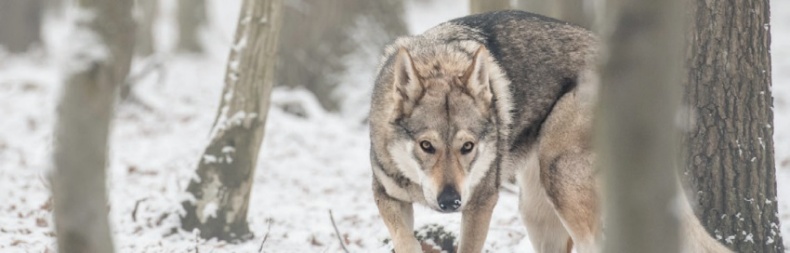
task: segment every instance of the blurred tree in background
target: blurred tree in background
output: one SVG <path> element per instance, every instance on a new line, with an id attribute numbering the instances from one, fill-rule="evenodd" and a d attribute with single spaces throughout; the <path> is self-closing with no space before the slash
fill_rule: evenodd
<path id="1" fill-rule="evenodd" d="M 601 13 L 608 21 L 599 33 L 603 42 L 600 90 L 600 96 L 596 113 L 594 135 L 598 169 L 604 173 L 602 184 L 603 194 L 604 247 L 602 252 L 617 253 L 641 252 L 646 253 L 680 252 L 681 227 L 678 214 L 686 198 L 678 198 L 678 184 L 676 162 L 678 156 L 679 136 L 675 121 L 679 106 L 682 75 L 683 49 L 683 0 L 648 1 L 636 0 L 621 0 L 607 3 L 606 13 Z"/>
<path id="2" fill-rule="evenodd" d="M 140 56 L 149 56 L 155 52 L 155 48 L 154 25 L 159 16 L 158 14 L 159 8 L 159 0 L 135 0 L 134 15 L 137 25 L 137 32 L 135 46 L 135 53 Z"/>
<path id="3" fill-rule="evenodd" d="M 279 60 L 276 71 L 278 84 L 291 87 L 304 87 L 314 94 L 325 109 L 332 111 L 338 110 L 340 106 L 339 102 L 344 97 L 336 95 L 335 90 L 339 84 L 341 75 L 346 71 L 346 57 L 363 47 L 378 47 L 378 51 L 398 36 L 406 35 L 408 31 L 403 19 L 404 5 L 403 0 L 338 0 L 334 1 L 316 0 L 304 0 L 302 1 L 287 1 L 284 6 L 284 21 L 280 39 Z M 357 73 L 357 75 L 372 75 L 369 73 Z"/>
<path id="4" fill-rule="evenodd" d="M 177 50 L 181 52 L 194 53 L 202 53 L 204 50 L 200 40 L 199 30 L 206 25 L 207 21 L 206 4 L 205 0 L 178 0 L 178 39 Z"/>
<path id="5" fill-rule="evenodd" d="M 510 0 L 470 0 L 469 5 L 470 3 L 470 14 L 476 14 L 494 11 L 500 10 L 513 9 L 514 6 L 511 6 Z M 539 0 L 542 2 L 544 0 Z"/>
<path id="6" fill-rule="evenodd" d="M 590 15 L 585 10 L 585 4 L 590 4 L 591 0 L 517 0 L 515 7 L 518 9 L 528 11 L 562 20 L 565 21 L 588 28 L 590 28 Z"/>
<path id="7" fill-rule="evenodd" d="M 54 136 L 54 170 L 51 178 L 52 192 L 54 203 L 54 218 L 59 252 L 65 253 L 78 252 L 114 252 L 108 220 L 108 199 L 106 189 L 106 174 L 108 146 L 108 136 L 119 84 L 126 78 L 131 64 L 134 39 L 134 23 L 131 12 L 132 1 L 78 0 L 77 7 L 94 15 L 80 15 L 75 12 L 74 29 L 66 40 L 71 44 L 68 62 L 61 62 L 65 75 L 65 82 L 58 108 L 58 121 Z"/>
<path id="8" fill-rule="evenodd" d="M 0 46 L 10 53 L 19 53 L 27 51 L 32 44 L 40 43 L 40 34 L 43 14 L 44 12 L 44 0 L 1 0 L 0 4 Z"/>

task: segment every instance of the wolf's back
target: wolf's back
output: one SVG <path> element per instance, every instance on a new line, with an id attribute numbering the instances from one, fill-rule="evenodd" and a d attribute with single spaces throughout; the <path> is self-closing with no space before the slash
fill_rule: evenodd
<path id="1" fill-rule="evenodd" d="M 512 148 L 531 144 L 536 138 L 542 122 L 551 110 L 557 100 L 566 93 L 577 88 L 581 73 L 590 72 L 595 63 L 598 42 L 593 33 L 581 27 L 562 21 L 539 15 L 521 11 L 507 10 L 463 17 L 449 21 L 431 29 L 420 35 L 408 38 L 394 44 L 387 52 L 390 56 L 401 43 L 416 45 L 452 45 L 457 42 L 472 41 L 483 45 L 489 50 L 510 83 L 509 89 L 512 100 L 512 119 L 510 144 Z"/>

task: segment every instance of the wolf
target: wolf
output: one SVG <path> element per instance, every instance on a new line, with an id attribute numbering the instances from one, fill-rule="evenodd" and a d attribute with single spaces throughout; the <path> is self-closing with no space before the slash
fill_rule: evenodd
<path id="1" fill-rule="evenodd" d="M 371 143 L 372 187 L 376 204 L 392 239 L 396 253 L 421 252 L 421 247 L 413 234 L 413 204 L 418 203 L 441 212 L 462 212 L 462 221 L 458 252 L 480 252 L 483 248 L 501 182 L 514 174 L 520 187 L 520 213 L 536 252 L 569 252 L 574 246 L 578 252 L 598 252 L 601 233 L 600 199 L 591 143 L 593 109 L 596 97 L 595 66 L 598 54 L 598 40 L 591 32 L 575 25 L 535 14 L 511 10 L 462 17 L 439 25 L 420 35 L 399 38 L 385 49 L 373 90 L 369 119 Z M 686 202 L 683 212 L 685 238 L 690 238 L 684 246 L 687 252 L 730 252 L 707 234 Z"/>

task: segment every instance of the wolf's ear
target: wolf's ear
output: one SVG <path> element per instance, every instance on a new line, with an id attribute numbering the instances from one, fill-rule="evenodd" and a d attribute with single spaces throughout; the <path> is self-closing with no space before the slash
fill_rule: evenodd
<path id="1" fill-rule="evenodd" d="M 393 93 L 396 103 L 399 116 L 410 114 L 417 101 L 419 95 L 423 92 L 423 88 L 420 82 L 419 78 L 415 69 L 413 61 L 408 51 L 404 48 L 400 48 L 397 53 L 393 67 L 393 76 L 394 86 Z"/>
<path id="2" fill-rule="evenodd" d="M 489 58 L 489 51 L 484 46 L 480 46 L 473 56 L 472 62 L 461 78 L 460 80 L 464 83 L 465 87 L 472 97 L 473 97 L 481 111 L 486 112 L 489 110 L 492 100 L 493 95 L 491 89 L 490 75 L 491 68 Z"/>

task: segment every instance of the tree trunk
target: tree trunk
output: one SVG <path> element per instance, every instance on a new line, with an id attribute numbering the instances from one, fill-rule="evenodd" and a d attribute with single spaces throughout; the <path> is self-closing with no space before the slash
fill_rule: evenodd
<path id="1" fill-rule="evenodd" d="M 43 0 L 2 0 L 0 3 L 0 24 L 2 24 L 2 29 L 0 29 L 0 46 L 9 52 L 14 53 L 21 53 L 27 51 L 30 46 L 40 42 L 40 30 L 44 5 Z"/>
<path id="2" fill-rule="evenodd" d="M 74 58 L 65 65 L 67 76 L 58 112 L 58 126 L 55 132 L 54 151 L 54 171 L 51 179 L 54 202 L 54 216 L 59 252 L 112 252 L 113 248 L 108 223 L 108 200 L 105 187 L 109 127 L 118 85 L 128 73 L 132 55 L 134 22 L 131 16 L 131 1 L 79 0 L 77 6 L 93 14 L 93 18 L 75 23 L 79 27 L 69 39 L 74 45 L 76 52 L 71 52 Z"/>
<path id="3" fill-rule="evenodd" d="M 246 240 L 252 237 L 246 219 L 249 203 L 249 198 L 259 151 L 264 134 L 264 128 L 269 105 L 269 99 L 273 83 L 274 66 L 276 57 L 278 34 L 281 27 L 281 0 L 244 0 L 238 22 L 234 45 L 230 53 L 221 103 L 212 129 L 210 143 L 201 156 L 197 169 L 198 180 L 192 180 L 186 190 L 195 198 L 182 203 L 186 213 L 181 219 L 182 227 L 186 230 L 199 229 L 202 238 L 216 238 L 228 241 Z"/>
<path id="4" fill-rule="evenodd" d="M 135 0 L 136 5 L 135 7 L 136 13 L 135 17 L 137 21 L 136 47 L 135 52 L 141 56 L 147 56 L 153 54 L 155 50 L 155 44 L 153 27 L 158 16 L 158 9 L 159 0 Z"/>
<path id="5" fill-rule="evenodd" d="M 277 84 L 293 87 L 304 87 L 315 95 L 322 107 L 334 112 L 340 108 L 340 99 L 333 93 L 340 83 L 338 77 L 346 71 L 345 58 L 355 52 L 371 48 L 377 53 L 396 37 L 407 33 L 406 25 L 402 18 L 404 9 L 402 0 L 337 0 L 333 1 L 319 0 L 306 0 L 298 2 L 292 1 L 286 2 L 284 9 L 284 27 L 280 40 L 279 63 L 277 67 Z"/>
<path id="6" fill-rule="evenodd" d="M 193 53 L 199 53 L 203 52 L 203 47 L 200 39 L 199 32 L 206 22 L 206 5 L 205 0 L 178 0 L 178 18 L 179 32 L 177 49 L 182 52 Z"/>
<path id="7" fill-rule="evenodd" d="M 604 173 L 605 217 L 605 236 L 604 252 L 679 252 L 679 222 L 674 208 L 677 194 L 675 163 L 679 141 L 674 121 L 680 98 L 681 68 L 683 43 L 682 12 L 680 0 L 653 1 L 621 0 L 613 3 L 604 17 L 611 18 L 608 23 L 614 27 L 606 27 L 602 34 L 611 35 L 606 39 L 605 52 L 608 48 L 608 61 L 603 65 L 600 105 L 598 112 L 596 142 L 599 151 L 600 167 Z"/>
<path id="8" fill-rule="evenodd" d="M 502 10 L 511 9 L 510 0 L 470 0 L 470 14 L 476 14 L 494 11 L 498 10 Z"/>
<path id="9" fill-rule="evenodd" d="M 773 114 L 772 110 L 769 8 L 769 2 L 757 0 L 735 0 L 731 1 L 695 1 L 691 5 L 694 18 L 691 31 L 692 41 L 687 62 L 690 67 L 686 88 L 686 98 L 693 111 L 690 117 L 693 127 L 686 137 L 687 145 L 685 168 L 696 193 L 699 206 L 698 215 L 710 233 L 729 247 L 739 252 L 784 252 L 777 212 L 777 206 L 773 138 Z"/>

